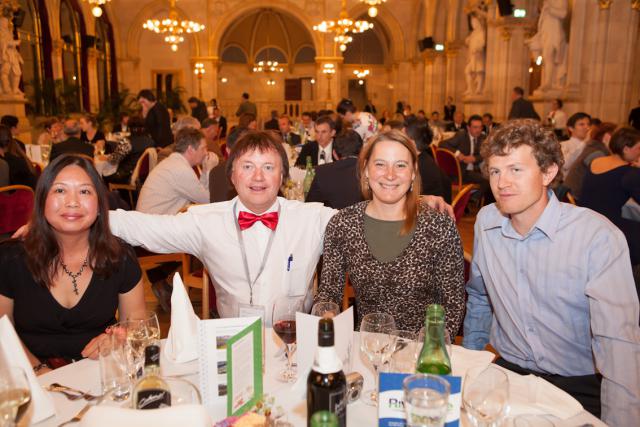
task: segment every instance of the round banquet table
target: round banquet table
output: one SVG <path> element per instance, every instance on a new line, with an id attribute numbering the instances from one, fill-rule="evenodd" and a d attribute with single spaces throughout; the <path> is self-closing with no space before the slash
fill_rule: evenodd
<path id="1" fill-rule="evenodd" d="M 280 350 L 283 344 L 271 329 L 267 329 L 265 336 L 266 345 L 265 370 L 263 381 L 265 394 L 275 397 L 275 405 L 283 408 L 289 422 L 296 426 L 306 426 L 306 410 L 305 389 L 301 392 L 293 389 L 292 385 L 280 382 L 276 378 L 277 373 L 285 367 L 285 360 Z M 98 361 L 85 359 L 55 370 L 38 377 L 40 383 L 44 386 L 55 382 L 72 387 L 99 394 L 100 390 L 99 365 Z M 86 405 L 85 400 L 69 401 L 61 393 L 49 393 L 53 399 L 57 415 L 34 425 L 38 427 L 55 426 L 71 418 Z M 487 358 L 487 352 L 477 352 L 454 345 L 452 359 L 453 375 L 463 376 L 467 369 L 480 364 L 490 363 L 491 357 Z M 364 404 L 361 399 L 347 406 L 347 425 L 356 427 L 377 425 L 377 408 Z M 351 359 L 351 370 L 361 373 L 365 379 L 364 390 L 372 389 L 373 385 L 373 369 L 359 352 L 359 337 L 356 331 L 353 340 Z M 197 386 L 197 361 L 171 366 L 163 357 L 161 361 L 163 375 L 183 377 Z M 574 416 L 560 421 L 553 421 L 556 427 L 607 426 L 585 410 Z M 549 413 L 530 403 L 530 410 L 523 413 Z M 508 371 L 510 381 L 527 378 Z M 517 399 L 523 390 L 516 391 L 511 390 L 511 399 Z M 463 413 L 461 426 L 470 426 Z M 527 404 L 519 401 L 519 407 L 522 414 L 522 407 Z M 215 422 L 225 417 L 223 416 L 212 417 Z M 513 425 L 510 421 L 507 426 Z"/>

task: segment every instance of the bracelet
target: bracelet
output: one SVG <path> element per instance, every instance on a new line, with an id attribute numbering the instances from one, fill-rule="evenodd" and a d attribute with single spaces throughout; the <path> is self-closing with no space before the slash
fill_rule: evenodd
<path id="1" fill-rule="evenodd" d="M 36 374 L 41 370 L 45 368 L 48 368 L 48 365 L 45 363 L 40 363 L 40 364 L 34 367 L 33 368 L 34 373 L 36 373 Z"/>

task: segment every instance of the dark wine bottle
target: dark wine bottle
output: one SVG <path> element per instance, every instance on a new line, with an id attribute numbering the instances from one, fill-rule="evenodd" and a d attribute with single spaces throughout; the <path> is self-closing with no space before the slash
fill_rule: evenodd
<path id="1" fill-rule="evenodd" d="M 324 318 L 319 321 L 318 336 L 318 345 L 313 366 L 308 376 L 307 383 L 307 426 L 311 427 L 311 419 L 313 414 L 319 411 L 328 411 L 336 415 L 339 427 L 346 427 L 347 394 L 347 387 L 346 378 L 342 370 L 342 363 L 334 348 L 334 326 L 331 318 Z"/>

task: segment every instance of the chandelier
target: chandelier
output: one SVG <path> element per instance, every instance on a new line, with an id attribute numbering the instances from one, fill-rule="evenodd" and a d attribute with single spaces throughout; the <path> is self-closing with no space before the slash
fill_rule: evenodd
<path id="1" fill-rule="evenodd" d="M 267 9 L 266 14 L 266 26 L 267 30 L 266 37 L 266 51 L 267 59 L 259 61 L 253 68 L 253 73 L 263 72 L 267 73 L 276 72 L 280 73 L 284 72 L 284 68 L 279 66 L 278 61 L 272 60 L 270 58 L 270 40 L 269 29 L 271 28 L 270 21 L 271 11 Z M 275 80 L 274 83 L 269 85 L 275 85 Z M 270 79 L 269 81 L 274 80 Z"/>
<path id="2" fill-rule="evenodd" d="M 341 0 L 341 12 L 337 21 L 329 20 L 322 21 L 320 24 L 313 26 L 313 30 L 325 33 L 335 33 L 334 42 L 339 44 L 340 51 L 344 52 L 346 49 L 348 44 L 353 41 L 351 34 L 361 33 L 373 27 L 372 23 L 363 20 L 355 21 L 349 18 L 346 9 L 346 0 Z"/>
<path id="3" fill-rule="evenodd" d="M 370 6 L 368 10 L 368 15 L 371 17 L 376 17 L 378 13 L 377 7 L 376 6 L 384 3 L 388 0 L 359 0 L 369 6 Z"/>
<path id="4" fill-rule="evenodd" d="M 184 42 L 184 38 L 183 34 L 190 34 L 199 32 L 203 30 L 205 26 L 196 22 L 188 20 L 180 20 L 175 5 L 175 0 L 169 0 L 169 13 L 168 17 L 161 20 L 155 19 L 148 19 L 142 27 L 155 33 L 164 35 L 164 41 L 170 44 L 173 52 L 177 51 L 179 44 Z M 92 0 L 95 1 L 102 1 L 100 0 Z"/>
<path id="5" fill-rule="evenodd" d="M 103 5 L 104 5 L 110 1 L 111 0 L 84 0 L 85 2 L 89 4 L 93 8 L 91 10 L 94 17 L 98 18 L 102 16 L 103 11 L 101 7 Z"/>

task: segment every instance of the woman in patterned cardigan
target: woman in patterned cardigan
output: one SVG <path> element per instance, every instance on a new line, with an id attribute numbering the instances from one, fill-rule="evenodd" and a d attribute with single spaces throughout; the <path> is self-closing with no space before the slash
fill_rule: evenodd
<path id="1" fill-rule="evenodd" d="M 431 209 L 419 201 L 420 181 L 417 163 L 417 151 L 412 141 L 401 132 L 392 130 L 377 135 L 367 144 L 359 159 L 360 182 L 365 201 L 341 210 L 329 223 L 325 235 L 322 277 L 316 301 L 331 301 L 341 304 L 347 273 L 354 288 L 358 315 L 358 325 L 365 314 L 376 312 L 384 312 L 393 315 L 398 329 L 418 331 L 423 324 L 427 304 L 437 303 L 444 306 L 446 313 L 446 327 L 454 335 L 463 320 L 464 304 L 463 252 L 456 225 L 447 215 Z"/>

